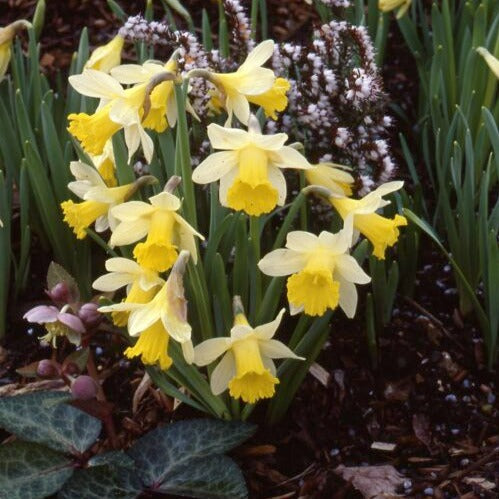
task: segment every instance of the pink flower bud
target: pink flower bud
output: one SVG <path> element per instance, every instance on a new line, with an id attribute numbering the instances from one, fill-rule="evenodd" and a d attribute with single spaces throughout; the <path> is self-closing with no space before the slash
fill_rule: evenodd
<path id="1" fill-rule="evenodd" d="M 72 383 L 71 388 L 72 394 L 74 398 L 84 400 L 89 400 L 95 398 L 97 393 L 98 388 L 97 384 L 94 379 L 87 375 L 81 375 L 75 379 Z"/>
<path id="2" fill-rule="evenodd" d="M 48 378 L 54 378 L 59 376 L 59 371 L 58 366 L 54 364 L 54 362 L 48 359 L 43 359 L 38 363 L 37 370 L 37 375 L 41 377 Z"/>
<path id="3" fill-rule="evenodd" d="M 71 301 L 70 290 L 66 282 L 59 282 L 46 293 L 54 302 L 59 303 L 67 303 Z"/>
<path id="4" fill-rule="evenodd" d="M 91 302 L 82 305 L 77 314 L 84 324 L 86 328 L 91 328 L 96 326 L 102 319 L 102 315 L 97 310 L 99 306 L 98 304 Z"/>

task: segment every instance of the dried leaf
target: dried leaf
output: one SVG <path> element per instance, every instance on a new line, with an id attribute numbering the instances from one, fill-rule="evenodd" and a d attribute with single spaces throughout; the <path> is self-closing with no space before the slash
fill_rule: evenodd
<path id="1" fill-rule="evenodd" d="M 152 380 L 147 372 L 145 372 L 143 377 L 134 393 L 133 397 L 132 408 L 132 412 L 134 415 L 137 413 L 139 405 L 142 399 L 145 394 L 149 389 L 152 384 Z"/>
<path id="2" fill-rule="evenodd" d="M 354 487 L 367 499 L 379 499 L 389 497 L 397 497 L 396 490 L 402 483 L 404 478 L 393 466 L 388 465 L 357 467 L 347 467 L 340 465 L 334 471 L 345 480 L 351 482 Z"/>
<path id="3" fill-rule="evenodd" d="M 468 484 L 469 485 L 477 485 L 483 489 L 486 490 L 493 490 L 496 486 L 495 484 L 482 477 L 467 477 L 463 479 L 464 483 Z"/>
<path id="4" fill-rule="evenodd" d="M 429 420 L 427 416 L 423 414 L 414 414 L 412 420 L 412 426 L 416 437 L 431 451 L 431 435 L 430 424 Z"/>

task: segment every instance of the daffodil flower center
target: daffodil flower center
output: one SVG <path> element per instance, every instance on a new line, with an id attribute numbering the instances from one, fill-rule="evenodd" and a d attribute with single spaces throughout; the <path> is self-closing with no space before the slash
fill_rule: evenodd
<path id="1" fill-rule="evenodd" d="M 83 239 L 86 235 L 86 229 L 101 216 L 106 215 L 109 208 L 108 204 L 96 201 L 89 200 L 79 203 L 74 203 L 71 199 L 60 204 L 64 214 L 64 220 L 73 230 L 78 239 Z"/>
<path id="2" fill-rule="evenodd" d="M 157 321 L 150 327 L 142 331 L 135 345 L 126 349 L 124 353 L 128 358 L 132 358 L 140 356 L 143 363 L 149 365 L 159 364 L 160 368 L 164 370 L 168 369 L 172 364 L 172 360 L 168 353 L 169 334 L 163 326 L 161 321 Z"/>
<path id="3" fill-rule="evenodd" d="M 236 376 L 229 383 L 229 389 L 230 395 L 234 398 L 241 398 L 244 402 L 253 403 L 262 398 L 269 398 L 273 396 L 275 392 L 275 386 L 280 381 L 272 375 L 269 370 L 264 367 L 256 337 L 250 335 L 250 337 L 236 341 L 232 344 L 232 351 L 235 357 L 236 371 Z"/>
<path id="4" fill-rule="evenodd" d="M 142 243 L 137 244 L 134 250 L 134 254 L 139 264 L 145 268 L 159 272 L 165 271 L 172 267 L 178 255 L 177 248 L 173 243 L 173 231 L 175 223 L 173 212 L 166 210 L 158 209 L 151 215 L 150 225 L 146 241 Z"/>
<path id="5" fill-rule="evenodd" d="M 289 277 L 287 283 L 288 295 L 288 299 L 291 304 L 298 308 L 303 307 L 306 314 L 313 316 L 320 316 L 324 314 L 328 308 L 333 310 L 338 305 L 339 299 L 339 283 L 333 280 L 334 260 L 334 255 L 326 248 L 318 248 L 313 251 L 310 255 L 307 263 L 303 270 Z"/>
<path id="6" fill-rule="evenodd" d="M 236 210 L 242 210 L 251 215 L 258 216 L 264 213 L 268 213 L 276 206 L 278 199 L 278 192 L 269 181 L 268 174 L 268 155 L 266 151 L 252 144 L 246 146 L 239 151 L 238 164 L 238 175 L 233 184 L 229 189 L 227 195 L 227 201 L 229 206 Z"/>
<path id="7" fill-rule="evenodd" d="M 93 155 L 98 155 L 102 154 L 105 144 L 114 134 L 122 128 L 122 125 L 115 123 L 110 119 L 109 114 L 112 103 L 109 103 L 91 115 L 84 113 L 72 114 L 68 115 L 69 123 L 68 131 L 79 140 L 84 150 Z"/>

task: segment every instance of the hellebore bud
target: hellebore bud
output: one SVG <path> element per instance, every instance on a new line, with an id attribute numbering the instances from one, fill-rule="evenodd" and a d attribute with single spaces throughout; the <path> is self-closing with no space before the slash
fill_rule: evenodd
<path id="1" fill-rule="evenodd" d="M 65 281 L 58 283 L 47 292 L 47 294 L 54 302 L 59 303 L 68 303 L 70 300 L 70 291 L 69 287 Z"/>
<path id="2" fill-rule="evenodd" d="M 78 316 L 82 321 L 87 329 L 94 327 L 102 320 L 102 314 L 97 310 L 99 306 L 97 303 L 89 302 L 82 305 L 78 312 Z"/>
<path id="3" fill-rule="evenodd" d="M 43 359 L 38 363 L 37 370 L 37 375 L 41 377 L 48 378 L 54 378 L 59 376 L 59 370 L 57 366 L 54 362 L 48 359 Z"/>
<path id="4" fill-rule="evenodd" d="M 93 378 L 87 375 L 81 375 L 74 380 L 71 385 L 71 389 L 73 397 L 77 399 L 85 400 L 89 400 L 95 398 L 97 394 L 98 388 L 97 384 Z"/>

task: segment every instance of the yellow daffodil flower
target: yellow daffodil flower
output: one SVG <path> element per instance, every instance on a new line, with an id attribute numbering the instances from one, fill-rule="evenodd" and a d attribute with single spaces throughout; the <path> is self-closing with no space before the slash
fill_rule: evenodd
<path id="1" fill-rule="evenodd" d="M 95 221 L 95 231 L 102 232 L 117 225 L 110 211 L 113 206 L 123 203 L 133 184 L 110 188 L 106 184 L 96 169 L 79 161 L 73 161 L 70 165 L 71 171 L 77 180 L 68 184 L 68 188 L 77 196 L 85 201 L 75 204 L 71 199 L 60 204 L 64 214 L 64 220 L 73 230 L 78 240 L 86 237 L 86 229 Z"/>
<path id="2" fill-rule="evenodd" d="M 198 262 L 194 236 L 204 239 L 202 235 L 197 232 L 176 212 L 181 206 L 180 200 L 175 196 L 167 192 L 163 192 L 150 198 L 148 203 L 140 201 L 130 201 L 119 206 L 111 214 L 120 222 L 113 231 L 110 241 L 111 246 L 131 244 L 147 236 L 146 240 L 136 245 L 134 249 L 134 256 L 142 267 L 160 272 L 168 270 L 174 263 L 177 258 L 179 250 L 186 249 L 191 253 L 194 263 Z"/>
<path id="3" fill-rule="evenodd" d="M 105 183 L 109 187 L 117 187 L 117 181 L 115 173 L 116 168 L 115 165 L 114 151 L 113 149 L 112 140 L 108 140 L 105 145 L 103 149 L 103 154 L 95 156 L 90 155 L 92 161 Z"/>
<path id="4" fill-rule="evenodd" d="M 397 19 L 401 18 L 406 12 L 410 6 L 413 0 L 379 0 L 379 9 L 383 12 L 389 12 L 397 8 L 399 8 L 396 15 Z"/>
<path id="5" fill-rule="evenodd" d="M 287 93 L 291 87 L 289 81 L 284 78 L 278 77 L 275 81 L 272 87 L 264 93 L 257 95 L 248 95 L 247 98 L 249 102 L 262 107 L 266 117 L 269 117 L 276 121 L 277 117 L 276 111 L 281 112 L 286 109 L 288 102 Z"/>
<path id="6" fill-rule="evenodd" d="M 125 139 L 129 154 L 129 161 L 141 144 L 146 161 L 151 162 L 153 151 L 153 141 L 144 130 L 141 120 L 146 92 L 146 84 L 138 85 L 129 89 L 124 90 L 120 83 L 108 74 L 87 68 L 82 74 L 69 76 L 69 82 L 80 94 L 101 99 L 99 107 L 92 115 L 85 113 L 71 114 L 68 116 L 69 124 L 68 131 L 79 140 L 84 150 L 91 155 L 99 155 L 103 153 L 105 145 L 118 130 L 124 129 Z"/>
<path id="7" fill-rule="evenodd" d="M 168 126 L 172 127 L 175 126 L 177 119 L 177 110 L 174 92 L 174 83 L 171 79 L 170 81 L 164 81 L 155 86 L 150 95 L 150 101 L 151 105 L 147 115 L 143 120 L 141 125 L 145 128 L 152 129 L 160 133 L 164 131 Z M 178 65 L 175 59 L 171 58 L 166 64 L 162 64 L 152 61 L 147 61 L 141 65 L 129 64 L 118 66 L 111 71 L 111 76 L 124 85 L 146 84 L 156 76 L 162 73 L 169 72 L 175 75 Z M 186 104 L 190 110 L 188 102 Z"/>
<path id="8" fill-rule="evenodd" d="M 347 167 L 328 162 L 326 163 L 320 163 L 316 165 L 312 169 L 305 171 L 305 176 L 308 183 L 312 185 L 318 185 L 324 187 L 337 194 L 348 196 L 352 195 L 352 185 L 354 182 L 354 177 L 343 169 Z"/>
<path id="9" fill-rule="evenodd" d="M 184 297 L 182 278 L 189 255 L 189 251 L 182 251 L 166 282 L 149 303 L 143 304 L 124 302 L 108 306 L 100 307 L 99 311 L 103 313 L 116 312 L 129 312 L 128 323 L 128 331 L 131 336 L 139 336 L 137 343 L 125 351 L 125 355 L 130 358 L 140 356 L 143 363 L 151 365 L 158 363 L 162 369 L 168 369 L 172 362 L 168 354 L 168 345 L 170 337 L 181 344 L 184 356 L 188 364 L 192 362 L 194 354 L 191 338 L 191 327 L 187 321 L 187 302 Z"/>
<path id="10" fill-rule="evenodd" d="M 125 303 L 149 303 L 154 297 L 164 282 L 156 272 L 144 268 L 132 260 L 120 257 L 108 259 L 105 264 L 106 269 L 109 273 L 102 276 L 94 281 L 93 286 L 97 290 L 105 292 L 113 292 L 125 286 L 126 286 L 126 294 Z M 114 312 L 112 315 L 113 321 L 116 326 L 123 327 L 127 324 L 129 314 L 126 312 Z"/>
<path id="11" fill-rule="evenodd" d="M 335 234 L 324 231 L 317 235 L 302 231 L 294 231 L 287 234 L 286 249 L 278 249 L 267 254 L 257 265 L 264 274 L 272 276 L 283 276 L 292 274 L 287 281 L 288 297 L 291 313 L 295 314 L 304 311 L 307 315 L 316 316 L 321 316 L 329 309 L 334 309 L 339 305 L 350 318 L 354 316 L 357 304 L 357 293 L 355 284 L 366 284 L 371 280 L 352 256 L 347 253 L 352 243 L 352 216 L 345 221 L 345 227 L 339 232 Z"/>
<path id="12" fill-rule="evenodd" d="M 220 180 L 219 196 L 221 204 L 236 210 L 241 210 L 250 215 L 257 216 L 272 211 L 276 205 L 282 206 L 285 201 L 287 188 L 285 179 L 280 169 L 287 168 L 307 169 L 312 167 L 304 157 L 294 149 L 284 144 L 288 138 L 287 134 L 261 135 L 256 118 L 252 117 L 248 131 L 226 128 L 213 124 L 208 125 L 208 136 L 214 149 L 220 149 L 224 151 L 214 153 L 207 157 L 193 172 L 193 182 L 205 184 Z"/>
<path id="13" fill-rule="evenodd" d="M 236 315 L 234 326 L 231 330 L 230 337 L 209 339 L 196 346 L 194 350 L 194 362 L 200 366 L 208 365 L 222 355 L 222 359 L 212 373 L 210 383 L 212 392 L 217 395 L 229 389 L 230 396 L 236 399 L 241 398 L 244 402 L 253 403 L 260 399 L 273 397 L 275 390 L 275 385 L 279 383 L 273 359 L 290 358 L 304 360 L 297 356 L 284 344 L 273 338 L 285 312 L 283 308 L 273 322 L 252 328 L 243 313 Z"/>
<path id="14" fill-rule="evenodd" d="M 111 41 L 106 44 L 95 49 L 86 63 L 84 67 L 86 69 L 92 69 L 104 72 L 109 73 L 111 69 L 119 65 L 121 61 L 121 54 L 124 43 L 124 38 L 117 34 Z"/>
<path id="15" fill-rule="evenodd" d="M 399 231 L 398 227 L 407 225 L 407 221 L 405 217 L 397 214 L 392 220 L 375 213 L 379 209 L 391 203 L 381 198 L 383 196 L 400 189 L 403 185 L 403 181 L 394 181 L 382 185 L 359 200 L 343 197 L 333 196 L 328 199 L 344 220 L 350 215 L 353 215 L 353 222 L 354 228 L 365 236 L 372 244 L 374 248 L 373 253 L 378 259 L 384 259 L 386 248 L 394 245 L 399 237 Z"/>
<path id="16" fill-rule="evenodd" d="M 499 79 L 499 60 L 490 53 L 486 48 L 482 47 L 478 47 L 476 50 L 484 59 L 488 66 L 498 79 Z"/>
<path id="17" fill-rule="evenodd" d="M 0 82 L 7 71 L 10 62 L 13 39 L 18 31 L 22 29 L 31 27 L 31 23 L 25 20 L 18 20 L 8 25 L 0 28 Z"/>
<path id="18" fill-rule="evenodd" d="M 271 69 L 263 68 L 262 65 L 272 56 L 274 48 L 274 44 L 273 40 L 267 40 L 262 42 L 251 51 L 242 65 L 234 73 L 211 73 L 207 76 L 216 86 L 223 95 L 221 100 L 224 102 L 228 115 L 228 124 L 232 119 L 232 113 L 236 116 L 241 123 L 247 125 L 250 117 L 250 109 L 248 101 L 250 97 L 260 96 L 273 88 L 276 78 L 274 73 Z M 283 89 L 282 82 L 274 91 L 275 94 L 282 95 Z M 267 100 L 267 111 L 272 108 L 272 103 Z M 283 97 L 279 97 L 280 101 L 277 108 L 281 107 Z M 196 69 L 192 72 L 195 76 Z"/>

